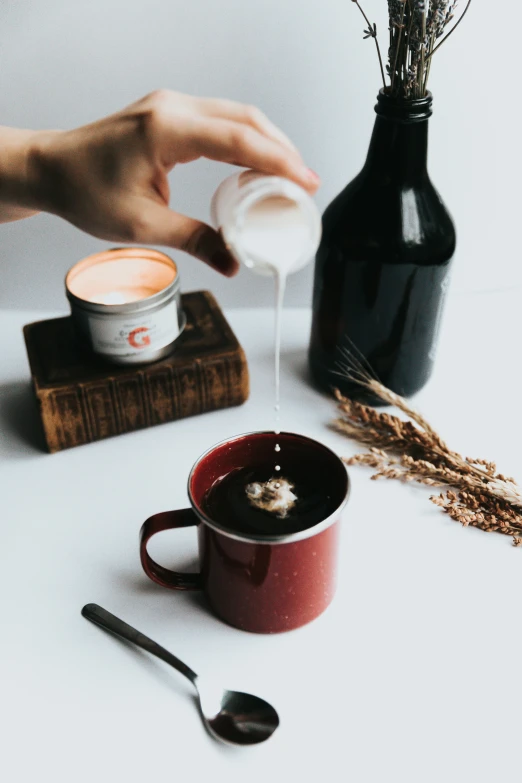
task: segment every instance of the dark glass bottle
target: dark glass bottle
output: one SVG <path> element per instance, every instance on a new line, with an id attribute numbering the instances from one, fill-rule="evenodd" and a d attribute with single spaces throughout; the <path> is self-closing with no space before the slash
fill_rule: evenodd
<path id="1" fill-rule="evenodd" d="M 314 380 L 323 389 L 339 388 L 344 394 L 358 400 L 376 403 L 361 387 L 342 377 L 343 351 L 359 352 L 367 360 L 382 383 L 403 396 L 410 396 L 423 387 L 431 373 L 445 291 L 448 284 L 448 270 L 456 245 L 455 229 L 451 217 L 430 180 L 427 169 L 428 120 L 431 115 L 432 95 L 422 99 L 402 100 L 390 97 L 381 91 L 375 108 L 377 116 L 366 162 L 361 172 L 330 204 L 323 215 L 323 235 L 316 259 L 314 287 L 312 332 L 309 355 L 310 367 Z"/>

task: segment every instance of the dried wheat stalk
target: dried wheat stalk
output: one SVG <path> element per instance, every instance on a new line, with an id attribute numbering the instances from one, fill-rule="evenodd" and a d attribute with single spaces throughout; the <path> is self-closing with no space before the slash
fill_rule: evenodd
<path id="1" fill-rule="evenodd" d="M 406 400 L 388 389 L 375 377 L 368 365 L 364 366 L 352 352 L 345 351 L 341 374 L 357 383 L 385 402 L 397 408 L 409 418 L 405 420 L 346 398 L 339 391 L 335 392 L 341 415 L 334 422 L 335 429 L 369 446 L 369 451 L 344 459 L 347 465 L 365 465 L 374 469 L 373 480 L 383 478 L 419 483 L 434 487 L 452 487 L 441 494 L 431 496 L 430 500 L 456 521 L 464 525 L 512 536 L 514 546 L 522 546 L 522 493 L 514 479 L 497 472 L 495 463 L 463 456 L 451 450 L 421 414 L 410 406 Z"/>

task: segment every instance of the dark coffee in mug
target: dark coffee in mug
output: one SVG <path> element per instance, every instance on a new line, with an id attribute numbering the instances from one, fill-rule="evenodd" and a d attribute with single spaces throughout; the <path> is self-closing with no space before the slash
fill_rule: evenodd
<path id="1" fill-rule="evenodd" d="M 328 518 L 338 506 L 337 478 L 321 464 L 311 459 L 309 454 L 293 453 L 285 456 L 284 450 L 276 456 L 279 470 L 275 469 L 275 459 L 252 466 L 236 468 L 227 474 L 217 479 L 207 492 L 202 503 L 202 509 L 215 522 L 237 533 L 255 533 L 265 535 L 290 534 L 305 530 Z"/>

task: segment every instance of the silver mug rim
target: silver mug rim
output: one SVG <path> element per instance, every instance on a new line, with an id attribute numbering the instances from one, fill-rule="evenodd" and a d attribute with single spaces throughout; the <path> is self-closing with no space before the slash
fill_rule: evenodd
<path id="1" fill-rule="evenodd" d="M 292 543 L 307 539 L 319 534 L 338 521 L 349 499 L 351 492 L 351 480 L 345 465 L 339 456 L 331 449 L 319 441 L 302 434 L 283 431 L 280 436 L 290 435 L 319 445 L 331 454 L 345 468 L 347 482 L 346 491 L 342 501 L 326 519 L 309 528 L 295 533 L 278 535 L 268 535 L 242 534 L 238 533 L 218 524 L 202 511 L 196 503 L 191 490 L 191 482 L 196 470 L 202 461 L 219 447 L 236 442 L 254 435 L 275 434 L 270 430 L 248 432 L 224 439 L 208 449 L 196 460 L 191 469 L 188 479 L 187 490 L 192 509 L 200 521 L 213 530 L 231 539 L 247 543 L 266 544 L 271 545 Z"/>

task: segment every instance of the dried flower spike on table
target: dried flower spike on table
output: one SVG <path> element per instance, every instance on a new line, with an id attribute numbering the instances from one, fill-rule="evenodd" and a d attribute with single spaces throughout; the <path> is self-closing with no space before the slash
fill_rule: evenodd
<path id="1" fill-rule="evenodd" d="M 497 472 L 495 463 L 480 459 L 465 457 L 450 449 L 429 423 L 402 398 L 388 389 L 368 373 L 352 357 L 350 367 L 344 367 L 351 379 L 363 385 L 384 402 L 397 408 L 409 418 L 405 420 L 351 400 L 336 392 L 340 414 L 334 423 L 336 429 L 351 438 L 369 446 L 368 451 L 343 460 L 349 465 L 365 465 L 374 469 L 373 480 L 384 478 L 423 484 L 433 487 L 450 487 L 445 491 L 429 499 L 456 521 L 466 526 L 472 526 L 488 532 L 496 532 L 512 536 L 514 546 L 522 546 L 522 493 L 514 479 Z"/>

